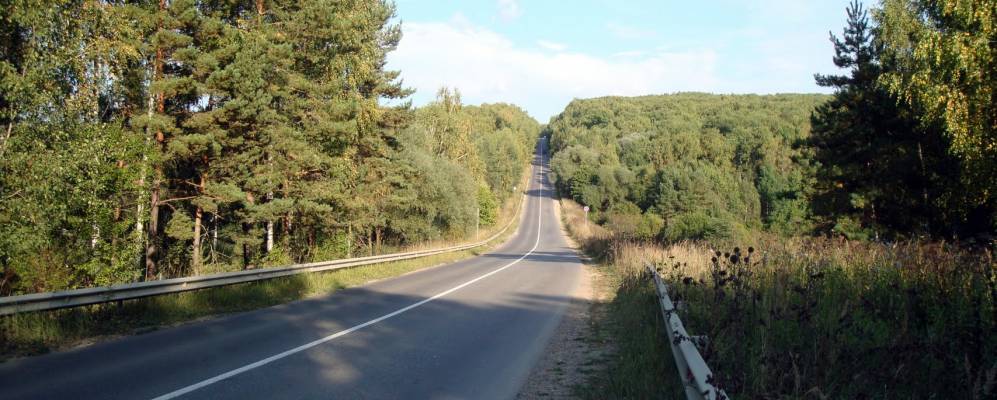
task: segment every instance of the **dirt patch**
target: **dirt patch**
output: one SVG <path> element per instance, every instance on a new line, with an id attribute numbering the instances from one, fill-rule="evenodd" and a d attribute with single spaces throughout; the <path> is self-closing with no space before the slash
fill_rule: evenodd
<path id="1" fill-rule="evenodd" d="M 583 256 L 582 281 L 560 324 L 549 342 L 544 354 L 534 367 L 517 398 L 522 400 L 543 399 L 566 399 L 580 397 L 583 389 L 592 376 L 603 371 L 606 365 L 605 360 L 612 349 L 594 327 L 593 312 L 597 312 L 598 305 L 605 303 L 612 292 L 602 285 L 601 276 L 589 259 Z M 569 244 L 581 254 L 578 247 L 566 232 L 562 223 L 561 229 Z M 555 211 L 558 221 L 561 221 L 559 203 L 555 201 Z"/>

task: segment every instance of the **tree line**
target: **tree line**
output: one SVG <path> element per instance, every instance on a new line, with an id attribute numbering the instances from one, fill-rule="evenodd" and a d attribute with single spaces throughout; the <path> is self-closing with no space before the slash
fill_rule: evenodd
<path id="1" fill-rule="evenodd" d="M 0 7 L 0 267 L 0 295 L 110 284 L 379 252 L 382 247 L 443 238 L 461 238 L 473 229 L 479 210 L 484 226 L 494 221 L 497 204 L 509 197 L 528 160 L 540 126 L 521 109 L 503 104 L 463 107 L 458 92 L 442 89 L 436 102 L 414 110 L 405 100 L 411 93 L 385 64 L 386 55 L 395 48 L 402 35 L 391 3 L 382 0 L 228 1 L 10 1 Z"/>
<path id="2" fill-rule="evenodd" d="M 842 75 L 816 75 L 817 84 L 835 89 L 834 95 L 713 95 L 692 93 L 631 98 L 612 97 L 574 101 L 546 127 L 552 138 L 552 169 L 560 192 L 596 210 L 592 217 L 624 236 L 648 240 L 732 238 L 741 241 L 754 231 L 765 230 L 781 234 L 830 234 L 852 238 L 890 240 L 917 237 L 953 238 L 988 241 L 997 233 L 997 118 L 994 83 L 997 3 L 990 1 L 956 1 L 886 0 L 870 14 L 858 1 L 847 8 L 847 25 L 842 36 L 831 34 L 835 65 L 848 71 Z"/>

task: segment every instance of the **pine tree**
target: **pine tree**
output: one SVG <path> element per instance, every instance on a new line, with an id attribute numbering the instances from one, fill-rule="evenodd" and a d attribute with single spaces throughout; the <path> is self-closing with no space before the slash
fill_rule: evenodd
<path id="1" fill-rule="evenodd" d="M 869 23 L 868 14 L 859 2 L 853 2 L 847 10 L 848 19 L 843 38 L 830 37 L 835 49 L 834 65 L 849 69 L 849 75 L 816 76 L 817 84 L 837 90 L 834 99 L 818 108 L 812 118 L 813 132 L 810 140 L 818 166 L 818 185 L 814 200 L 814 210 L 833 226 L 826 227 L 839 233 L 855 237 L 866 237 L 904 232 L 935 233 L 951 231 L 951 219 L 959 220 L 957 213 L 961 208 L 946 203 L 952 188 L 954 161 L 945 154 L 946 144 L 935 128 L 919 124 L 914 109 L 902 106 L 880 83 L 881 74 L 893 67 L 880 59 L 882 47 Z"/>
<path id="2" fill-rule="evenodd" d="M 160 249 L 168 243 L 160 234 L 163 227 L 161 206 L 184 198 L 185 188 L 181 188 L 176 194 L 182 197 L 174 197 L 169 182 L 168 168 L 176 166 L 171 158 L 173 154 L 170 150 L 171 141 L 181 133 L 182 120 L 187 116 L 190 108 L 197 100 L 188 65 L 183 62 L 189 52 L 187 48 L 191 42 L 190 33 L 196 23 L 195 3 L 191 1 L 179 1 L 171 3 L 164 0 L 142 4 L 138 15 L 142 16 L 141 24 L 148 31 L 144 45 L 146 92 L 145 115 L 134 115 L 130 124 L 143 133 L 147 143 L 142 162 L 149 176 L 143 171 L 139 185 L 144 189 L 139 204 L 147 201 L 149 205 L 147 231 L 145 242 L 145 279 L 152 279 L 160 274 L 158 263 L 161 258 Z M 141 228 L 144 221 L 139 220 L 136 227 Z M 139 213 L 143 210 L 140 204 Z"/>

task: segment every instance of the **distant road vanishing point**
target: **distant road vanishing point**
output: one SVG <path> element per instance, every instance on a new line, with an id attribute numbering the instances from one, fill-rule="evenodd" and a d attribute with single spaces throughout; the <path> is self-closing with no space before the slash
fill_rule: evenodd
<path id="1" fill-rule="evenodd" d="M 7 399 L 320 399 L 340 398 L 351 399 L 501 399 L 514 397 L 545 348 L 582 279 L 580 261 L 562 235 L 555 214 L 542 139 L 533 163 L 532 174 L 518 231 L 504 244 L 484 255 L 337 292 L 330 295 L 179 326 L 63 352 L 0 363 L 0 398 Z"/>

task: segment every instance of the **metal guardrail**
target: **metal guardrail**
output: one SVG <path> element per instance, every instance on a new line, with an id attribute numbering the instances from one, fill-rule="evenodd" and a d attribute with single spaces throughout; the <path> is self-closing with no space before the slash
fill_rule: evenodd
<path id="1" fill-rule="evenodd" d="M 235 284 L 252 282 L 299 274 L 324 271 L 417 258 L 480 247 L 499 237 L 519 218 L 525 201 L 521 198 L 517 212 L 503 228 L 489 238 L 478 242 L 435 249 L 353 258 L 269 268 L 195 276 L 90 288 L 12 296 L 0 298 L 0 316 L 25 312 L 58 309 L 140 298 Z"/>
<path id="2" fill-rule="evenodd" d="M 667 336 L 677 368 L 684 386 L 687 399 L 692 400 L 727 400 L 731 398 L 723 391 L 714 385 L 712 373 L 699 351 L 693 338 L 689 336 L 680 319 L 675 306 L 669 296 L 666 285 L 658 272 L 648 264 L 647 268 L 654 280 L 664 321 L 666 326 Z"/>

